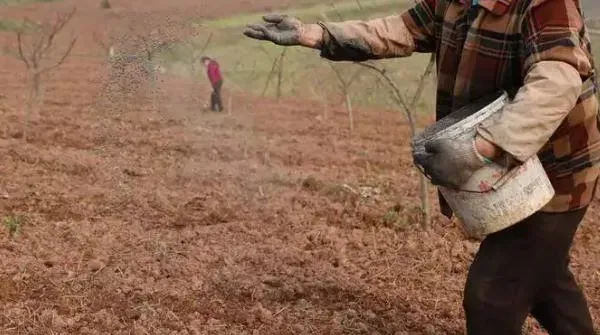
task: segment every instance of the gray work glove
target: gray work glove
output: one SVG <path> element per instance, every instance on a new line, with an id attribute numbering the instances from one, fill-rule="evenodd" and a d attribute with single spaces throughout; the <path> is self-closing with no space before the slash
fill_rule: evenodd
<path id="1" fill-rule="evenodd" d="M 434 140 L 425 144 L 424 149 L 413 149 L 413 155 L 414 163 L 422 167 L 425 173 L 430 177 L 433 184 L 453 188 L 459 188 L 467 182 L 474 172 L 483 167 L 487 164 L 484 157 L 477 152 L 475 146 L 474 137 L 459 139 L 442 139 Z"/>
<path id="2" fill-rule="evenodd" d="M 270 41 L 278 45 L 285 46 L 291 46 L 300 45 L 300 40 L 304 24 L 302 21 L 297 18 L 279 14 L 271 14 L 262 17 L 266 24 L 249 24 L 244 31 L 244 35 L 251 38 Z"/>

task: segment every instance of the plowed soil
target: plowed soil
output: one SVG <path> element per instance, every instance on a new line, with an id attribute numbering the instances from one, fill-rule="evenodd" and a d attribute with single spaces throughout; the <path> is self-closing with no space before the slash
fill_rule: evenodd
<path id="1" fill-rule="evenodd" d="M 72 57 L 44 81 L 44 106 L 30 118 L 27 141 L 23 140 L 27 86 L 23 64 L 7 54 L 0 59 L 0 200 L 1 218 L 20 218 L 16 235 L 5 226 L 0 227 L 0 334 L 463 334 L 462 289 L 477 243 L 466 240 L 457 226 L 439 216 L 435 200 L 432 229 L 422 230 L 418 224 L 418 175 L 411 165 L 408 128 L 401 114 L 391 111 L 357 110 L 355 131 L 351 134 L 343 107 L 332 105 L 325 119 L 322 104 L 290 99 L 278 101 L 224 92 L 229 109 L 221 114 L 202 111 L 209 93 L 207 85 L 165 75 L 160 76 L 158 97 L 152 101 L 144 92 L 117 100 L 106 98 L 106 65 L 101 58 L 84 56 L 93 48 L 93 22 L 105 22 L 96 1 L 78 1 L 79 15 L 72 25 L 82 40 Z M 287 5 L 279 1 L 145 1 L 115 2 L 119 16 L 112 16 L 111 25 L 125 24 L 130 18 L 196 15 L 214 17 Z M 599 207 L 596 201 L 578 234 L 573 251 L 573 270 L 585 289 L 597 325 L 600 321 L 600 258 Z M 5 9 L 7 17 L 43 17 L 65 2 Z M 532 322 L 526 333 L 543 334 Z M 8 44 L 15 36 L 4 32 L 2 39 Z"/>

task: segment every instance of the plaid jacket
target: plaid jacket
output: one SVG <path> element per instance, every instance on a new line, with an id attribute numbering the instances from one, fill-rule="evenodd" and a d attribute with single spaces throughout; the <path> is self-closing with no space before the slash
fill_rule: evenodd
<path id="1" fill-rule="evenodd" d="M 504 89 L 513 98 L 518 95 L 535 69 L 550 78 L 558 76 L 555 82 L 560 86 L 560 80 L 572 80 L 576 90 L 571 104 L 564 104 L 565 96 L 531 89 L 525 99 L 516 103 L 504 124 L 492 125 L 479 131 L 482 135 L 522 160 L 535 153 L 539 156 L 556 190 L 556 196 L 542 211 L 559 212 L 577 209 L 589 204 L 593 197 L 599 172 L 600 138 L 594 67 L 589 40 L 578 0 L 479 0 L 478 5 L 472 6 L 470 0 L 420 0 L 414 7 L 399 15 L 368 21 L 321 22 L 324 32 L 321 56 L 331 60 L 365 61 L 363 60 L 407 56 L 414 52 L 437 53 L 437 115 L 438 119 L 484 96 Z M 447 216 L 449 209 L 442 198 L 442 210 Z M 540 142 L 539 146 L 529 144 Z"/>

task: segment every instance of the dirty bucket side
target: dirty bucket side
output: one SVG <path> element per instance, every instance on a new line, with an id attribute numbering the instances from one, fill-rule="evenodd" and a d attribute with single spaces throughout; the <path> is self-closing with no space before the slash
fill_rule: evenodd
<path id="1" fill-rule="evenodd" d="M 501 187 L 481 193 L 464 192 L 441 187 L 440 191 L 460 221 L 467 235 L 476 238 L 482 238 L 487 235 L 504 229 L 532 215 L 548 203 L 555 196 L 555 191 L 538 157 L 534 156 L 518 167 L 508 180 L 504 181 Z"/>

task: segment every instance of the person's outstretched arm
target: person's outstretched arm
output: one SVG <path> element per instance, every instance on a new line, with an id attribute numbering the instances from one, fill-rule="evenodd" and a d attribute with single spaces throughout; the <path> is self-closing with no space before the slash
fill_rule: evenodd
<path id="1" fill-rule="evenodd" d="M 399 15 L 395 15 L 366 21 L 353 20 L 341 22 L 321 22 L 314 24 L 306 24 L 296 18 L 285 15 L 274 14 L 265 16 L 263 24 L 250 24 L 244 32 L 246 36 L 257 39 L 270 41 L 276 44 L 287 46 L 298 45 L 321 50 L 321 56 L 328 59 L 338 61 L 362 61 L 370 59 L 377 59 L 409 56 L 414 52 L 433 52 L 435 48 L 434 18 L 435 0 L 421 0 L 412 8 Z"/>

